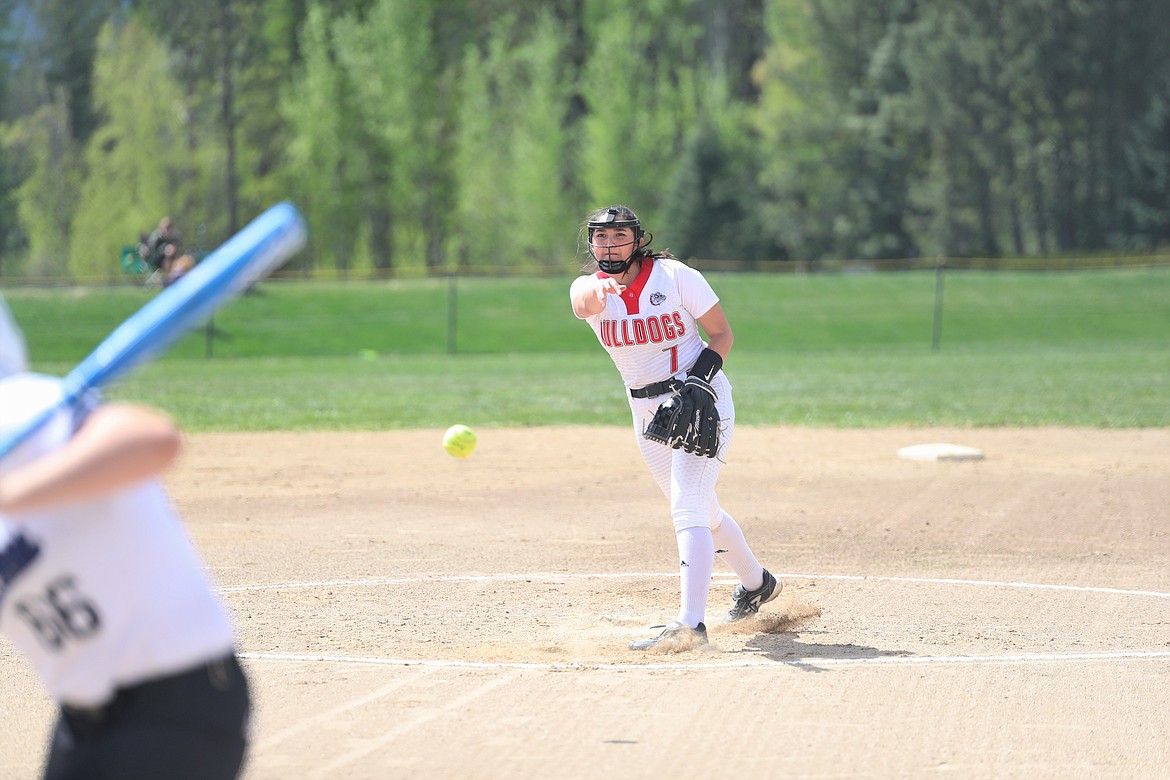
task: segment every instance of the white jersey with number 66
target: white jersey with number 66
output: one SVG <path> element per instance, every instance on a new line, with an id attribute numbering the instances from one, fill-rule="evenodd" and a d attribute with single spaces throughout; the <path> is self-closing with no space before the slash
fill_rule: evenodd
<path id="1" fill-rule="evenodd" d="M 48 692 L 59 702 L 78 707 L 97 707 L 110 699 L 117 688 L 185 670 L 230 653 L 234 647 L 233 626 L 159 480 L 150 479 L 101 499 L 44 511 L 0 517 L 0 630 L 28 659 Z M 0 431 L 13 428 L 63 396 L 60 380 L 20 373 L 0 381 Z M 0 481 L 6 472 L 64 444 L 73 435 L 76 419 L 85 409 L 62 412 L 0 463 Z"/>

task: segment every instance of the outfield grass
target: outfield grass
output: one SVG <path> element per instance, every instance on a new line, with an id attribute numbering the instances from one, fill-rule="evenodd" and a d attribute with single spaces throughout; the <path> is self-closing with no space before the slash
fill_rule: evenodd
<path id="1" fill-rule="evenodd" d="M 738 337 L 726 370 L 734 383 L 740 424 L 792 424 L 851 427 L 898 425 L 1067 425 L 1101 427 L 1161 427 L 1170 425 L 1170 268 L 1053 273 L 948 271 L 944 279 L 938 350 L 933 352 L 936 275 L 932 272 L 788 275 L 709 273 Z M 506 279 L 460 278 L 392 282 L 266 283 L 215 317 L 210 361 L 204 331 L 186 338 L 165 358 L 124 380 L 108 394 L 162 405 L 190 430 L 441 428 L 459 420 L 474 426 L 623 423 L 629 418 L 616 371 L 586 326 L 568 311 L 568 278 Z M 151 294 L 139 288 L 4 291 L 24 328 L 39 371 L 64 373 Z"/>

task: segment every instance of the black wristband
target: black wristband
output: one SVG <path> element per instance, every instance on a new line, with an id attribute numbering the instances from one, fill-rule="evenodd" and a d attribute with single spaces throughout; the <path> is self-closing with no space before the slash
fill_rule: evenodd
<path id="1" fill-rule="evenodd" d="M 693 376 L 698 377 L 707 382 L 711 381 L 716 373 L 722 368 L 723 362 L 723 358 L 711 348 L 707 347 L 702 351 L 689 371 L 687 376 Z"/>

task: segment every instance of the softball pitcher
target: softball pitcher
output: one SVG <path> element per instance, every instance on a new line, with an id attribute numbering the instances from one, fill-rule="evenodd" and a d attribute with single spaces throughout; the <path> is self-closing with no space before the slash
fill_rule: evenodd
<path id="1" fill-rule="evenodd" d="M 179 434 L 164 415 L 141 406 L 105 404 L 92 397 L 63 412 L 0 462 L 0 631 L 21 651 L 60 708 L 44 771 L 46 780 L 158 779 L 227 780 L 238 777 L 244 760 L 250 701 L 247 682 L 234 652 L 234 628 L 157 477 L 178 456 Z M 27 373 L 23 339 L 0 297 L 0 432 L 16 427 L 63 396 L 61 380 Z"/>
<path id="2" fill-rule="evenodd" d="M 637 444 L 650 472 L 669 502 L 680 559 L 680 607 L 676 620 L 668 623 L 658 636 L 632 643 L 631 649 L 684 649 L 708 643 L 704 616 L 716 554 L 740 577 L 725 622 L 742 620 L 776 597 L 782 586 L 756 559 L 736 521 L 720 507 L 715 488 L 734 430 L 734 408 L 730 384 L 721 367 L 733 344 L 733 334 L 718 298 L 702 274 L 666 252 L 648 252 L 653 235 L 644 231 L 636 214 L 624 205 L 600 209 L 588 217 L 583 229 L 591 259 L 587 273 L 571 284 L 570 297 L 574 314 L 588 323 L 616 365 L 627 390 Z"/>

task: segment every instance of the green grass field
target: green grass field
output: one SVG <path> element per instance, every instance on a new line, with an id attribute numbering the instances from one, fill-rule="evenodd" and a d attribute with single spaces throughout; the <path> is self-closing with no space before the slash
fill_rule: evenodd
<path id="1" fill-rule="evenodd" d="M 790 275 L 709 273 L 737 335 L 727 369 L 735 388 L 739 424 L 789 424 L 840 427 L 901 425 L 1155 427 L 1170 426 L 1170 267 L 1098 271 L 1040 272 L 946 271 L 936 352 L 934 322 L 937 277 L 931 272 Z M 121 381 L 107 395 L 161 405 L 190 430 L 361 429 L 444 427 L 459 420 L 474 426 L 626 423 L 628 414 L 617 373 L 586 325 L 573 318 L 567 303 L 568 278 L 464 278 L 342 283 L 268 281 L 216 316 L 209 349 L 206 328 L 181 341 L 166 357 Z M 140 288 L 12 289 L 4 293 L 24 329 L 37 370 L 63 374 L 152 294 Z"/>

